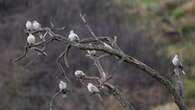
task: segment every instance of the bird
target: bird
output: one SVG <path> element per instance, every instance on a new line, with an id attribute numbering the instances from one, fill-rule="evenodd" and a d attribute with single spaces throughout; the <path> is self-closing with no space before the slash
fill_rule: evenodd
<path id="1" fill-rule="evenodd" d="M 172 62 L 173 64 L 175 68 L 174 67 L 174 72 L 176 76 L 172 78 L 176 78 L 174 80 L 177 82 L 175 83 L 177 87 L 178 91 L 181 97 L 182 96 L 183 98 L 184 94 L 184 86 L 183 77 L 181 75 L 181 71 L 184 76 L 186 74 L 183 69 L 183 66 L 180 60 L 179 59 L 178 55 L 177 54 L 173 57 Z"/>
<path id="2" fill-rule="evenodd" d="M 36 39 L 34 35 L 30 34 L 29 34 L 27 38 L 27 42 L 30 44 L 34 44 L 36 41 Z"/>
<path id="3" fill-rule="evenodd" d="M 180 69 L 183 74 L 185 75 L 186 74 L 183 69 L 183 66 L 180 60 L 178 55 L 176 53 L 172 60 L 172 65 L 173 63 L 174 67 Z"/>
<path id="4" fill-rule="evenodd" d="M 76 71 L 75 72 L 75 76 L 79 78 L 87 76 L 86 75 L 83 71 L 79 70 L 78 70 Z"/>
<path id="5" fill-rule="evenodd" d="M 68 36 L 68 38 L 71 42 L 78 41 L 80 40 L 79 36 L 72 30 L 71 30 Z"/>
<path id="6" fill-rule="evenodd" d="M 87 87 L 89 92 L 92 94 L 90 95 L 95 95 L 96 94 L 101 102 L 103 102 L 103 99 L 100 93 L 100 91 L 96 86 L 91 83 L 88 83 Z"/>
<path id="7" fill-rule="evenodd" d="M 62 97 L 65 98 L 67 97 L 67 93 L 70 91 L 67 89 L 67 83 L 63 81 L 60 81 L 58 87 L 59 85 L 59 89 L 62 94 Z"/>
<path id="8" fill-rule="evenodd" d="M 104 47 L 111 49 L 112 49 L 112 47 L 106 43 L 104 41 L 103 45 L 104 43 Z"/>
<path id="9" fill-rule="evenodd" d="M 27 20 L 25 25 L 27 30 L 33 30 L 33 25 L 31 21 Z"/>
<path id="10" fill-rule="evenodd" d="M 96 52 L 95 50 L 87 50 L 88 55 L 93 56 L 95 56 Z M 89 45 L 90 46 L 92 46 L 91 42 Z"/>
<path id="11" fill-rule="evenodd" d="M 40 30 L 41 28 L 41 24 L 36 20 L 34 20 L 32 24 L 34 30 Z"/>
<path id="12" fill-rule="evenodd" d="M 61 91 L 67 89 L 67 83 L 63 81 L 60 81 L 59 84 L 59 90 Z"/>
<path id="13" fill-rule="evenodd" d="M 92 83 L 88 83 L 87 87 L 89 92 L 93 94 L 98 93 L 100 92 L 98 88 L 94 85 Z"/>
<path id="14" fill-rule="evenodd" d="M 87 50 L 88 55 L 93 56 L 97 55 L 96 54 L 96 51 L 94 50 Z"/>
<path id="15" fill-rule="evenodd" d="M 87 50 L 88 55 L 87 53 L 87 55 L 91 56 L 95 56 L 96 54 L 96 50 Z M 91 42 L 89 45 L 92 46 Z"/>
<path id="16" fill-rule="evenodd" d="M 107 77 L 106 79 L 107 76 L 105 72 L 102 72 L 101 77 L 102 81 L 106 81 Z"/>

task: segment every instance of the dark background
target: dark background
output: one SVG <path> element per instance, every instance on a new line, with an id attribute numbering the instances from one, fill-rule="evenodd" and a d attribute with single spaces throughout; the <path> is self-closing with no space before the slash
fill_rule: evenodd
<path id="1" fill-rule="evenodd" d="M 86 18 L 96 34 L 99 36 L 118 36 L 118 44 L 124 52 L 142 61 L 167 76 L 171 73 L 171 63 L 170 57 L 159 51 L 161 49 L 165 47 L 164 43 L 158 43 L 152 34 L 142 28 L 146 24 L 139 24 L 143 22 L 140 17 L 140 13 L 130 13 L 135 9 L 140 8 L 139 5 L 133 7 L 134 2 L 122 0 L 0 0 L 0 81 L 0 110 L 49 110 L 49 102 L 52 96 L 58 89 L 58 82 L 63 79 L 63 75 L 58 71 L 55 61 L 60 52 L 64 50 L 66 44 L 55 42 L 51 44 L 47 47 L 48 56 L 37 55 L 35 52 L 30 52 L 27 57 L 16 64 L 10 63 L 10 60 L 15 58 L 23 53 L 23 48 L 26 41 L 26 36 L 23 31 L 26 20 L 38 20 L 42 26 L 50 26 L 50 22 L 53 22 L 57 27 L 66 26 L 65 30 L 57 32 L 66 37 L 72 28 L 81 38 L 86 38 L 91 36 L 79 17 L 79 13 L 81 12 L 86 15 Z M 128 100 L 132 102 L 137 110 L 150 110 L 160 105 L 170 102 L 170 98 L 165 89 L 155 80 L 140 70 L 131 65 L 123 63 L 119 64 L 115 58 L 112 57 L 103 59 L 101 62 L 104 68 L 108 73 L 113 75 L 113 78 L 110 82 L 120 89 L 123 94 L 127 96 Z M 82 86 L 74 76 L 74 71 L 80 69 L 90 75 L 98 75 L 89 73 L 97 73 L 97 70 L 92 61 L 86 58 L 84 52 L 77 49 L 73 49 L 70 54 L 69 61 L 71 65 L 69 69 L 64 66 L 66 72 L 71 80 L 75 91 L 66 98 L 58 97 L 55 102 L 55 110 L 117 110 L 122 109 L 118 103 L 110 96 L 105 96 L 104 107 L 96 96 L 90 96 L 86 88 Z M 172 109 L 165 109 L 168 110 L 174 110 Z M 154 109 L 158 110 L 162 109 Z"/>

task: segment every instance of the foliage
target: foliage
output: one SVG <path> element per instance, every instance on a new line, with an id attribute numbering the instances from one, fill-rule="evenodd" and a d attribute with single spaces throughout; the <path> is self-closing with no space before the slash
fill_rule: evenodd
<path id="1" fill-rule="evenodd" d="M 142 23 L 138 25 L 144 25 L 146 33 L 150 33 L 150 36 L 154 39 L 155 43 L 163 45 L 162 46 L 158 53 L 162 55 L 166 55 L 168 59 L 172 58 L 173 55 L 177 53 L 179 54 L 183 61 L 185 66 L 185 70 L 187 71 L 187 75 L 185 83 L 186 93 L 186 97 L 187 97 L 186 101 L 189 105 L 193 105 L 194 99 L 195 99 L 194 94 L 195 68 L 194 70 L 195 64 L 195 34 L 194 36 L 195 30 L 195 0 L 137 0 L 137 4 L 132 8 L 136 10 L 136 14 L 138 12 L 137 16 L 142 16 L 143 19 L 138 19 L 142 21 Z"/>

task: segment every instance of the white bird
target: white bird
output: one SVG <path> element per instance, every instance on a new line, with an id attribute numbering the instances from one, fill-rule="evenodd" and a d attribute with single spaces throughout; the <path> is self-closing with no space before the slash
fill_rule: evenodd
<path id="1" fill-rule="evenodd" d="M 97 53 L 96 52 L 95 50 L 87 50 L 88 55 L 93 56 Z"/>
<path id="2" fill-rule="evenodd" d="M 105 72 L 102 72 L 101 77 L 102 80 L 105 81 L 107 76 Z"/>
<path id="3" fill-rule="evenodd" d="M 71 30 L 68 36 L 68 38 L 71 42 L 75 41 L 79 41 L 80 40 L 78 35 L 76 33 L 75 34 L 73 30 Z"/>
<path id="4" fill-rule="evenodd" d="M 78 77 L 83 77 L 87 75 L 83 72 L 84 71 L 78 70 L 76 71 L 75 72 L 75 76 Z"/>
<path id="5" fill-rule="evenodd" d="M 172 62 L 172 63 L 174 66 L 175 67 L 180 69 L 185 76 L 185 73 L 183 69 L 183 66 L 180 60 L 179 59 L 178 55 L 177 54 L 173 57 Z"/>
<path id="6" fill-rule="evenodd" d="M 103 99 L 98 88 L 94 85 L 92 83 L 88 83 L 87 87 L 89 92 L 92 94 L 90 95 L 92 95 L 96 94 L 100 100 L 101 101 L 103 102 Z"/>
<path id="7" fill-rule="evenodd" d="M 34 20 L 32 24 L 33 25 L 33 29 L 36 30 L 40 30 L 41 29 L 41 25 L 38 21 Z"/>
<path id="8" fill-rule="evenodd" d="M 27 42 L 30 44 L 34 44 L 36 41 L 36 39 L 34 35 L 30 34 L 29 34 L 27 38 Z"/>
<path id="9" fill-rule="evenodd" d="M 60 91 L 66 90 L 67 88 L 67 83 L 63 81 L 60 81 L 59 83 L 59 87 Z"/>
<path id="10" fill-rule="evenodd" d="M 27 20 L 25 25 L 27 30 L 33 30 L 33 25 L 31 21 Z"/>
<path id="11" fill-rule="evenodd" d="M 112 47 L 106 43 L 104 41 L 103 45 L 104 43 L 104 47 L 111 49 L 112 49 Z"/>
<path id="12" fill-rule="evenodd" d="M 99 93 L 100 92 L 98 88 L 94 85 L 92 83 L 88 83 L 87 87 L 89 92 L 93 94 L 95 93 Z"/>
<path id="13" fill-rule="evenodd" d="M 88 55 L 90 56 L 94 56 L 96 54 L 96 50 L 87 50 Z M 91 42 L 89 45 L 92 46 Z"/>

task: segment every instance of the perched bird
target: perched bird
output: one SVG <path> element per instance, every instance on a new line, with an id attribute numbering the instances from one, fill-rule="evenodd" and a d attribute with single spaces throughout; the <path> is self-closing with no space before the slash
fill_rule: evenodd
<path id="1" fill-rule="evenodd" d="M 87 55 L 91 56 L 95 56 L 96 52 L 96 50 L 87 50 Z M 89 45 L 92 46 L 91 42 Z"/>
<path id="2" fill-rule="evenodd" d="M 92 83 L 88 83 L 87 87 L 89 92 L 92 94 L 90 95 L 95 95 L 96 94 L 101 102 L 103 102 L 103 99 L 98 88 L 94 85 Z"/>
<path id="3" fill-rule="evenodd" d="M 104 43 L 104 47 L 111 49 L 112 49 L 112 47 L 106 43 L 104 41 L 103 45 Z"/>
<path id="4" fill-rule="evenodd" d="M 173 66 L 174 64 L 174 69 L 175 77 L 173 77 L 177 88 L 180 95 L 181 96 L 183 97 L 184 95 L 184 83 L 182 74 L 185 75 L 186 74 L 183 69 L 183 66 L 180 60 L 179 59 L 178 55 L 176 54 L 172 60 Z"/>
<path id="5" fill-rule="evenodd" d="M 92 83 L 88 83 L 87 87 L 89 92 L 93 94 L 98 93 L 100 92 L 98 88 L 94 85 Z"/>
<path id="6" fill-rule="evenodd" d="M 87 50 L 87 53 L 92 56 L 94 56 L 96 53 L 96 51 L 94 50 Z"/>
<path id="7" fill-rule="evenodd" d="M 67 89 L 67 83 L 63 81 L 60 81 L 59 83 L 59 87 L 60 91 Z"/>
<path id="8" fill-rule="evenodd" d="M 27 42 L 30 44 L 34 44 L 36 41 L 36 39 L 34 35 L 30 34 L 29 34 L 27 38 Z"/>
<path id="9" fill-rule="evenodd" d="M 78 35 L 76 33 L 75 34 L 73 30 L 71 30 L 68 36 L 68 38 L 71 42 L 75 41 L 79 41 L 80 40 Z"/>
<path id="10" fill-rule="evenodd" d="M 62 94 L 64 94 L 61 96 L 65 98 L 66 96 L 67 98 L 67 91 L 68 93 L 67 87 L 67 83 L 63 81 L 60 81 L 59 84 L 59 89 Z"/>
<path id="11" fill-rule="evenodd" d="M 25 25 L 27 30 L 33 30 L 33 26 L 32 22 L 28 20 L 28 22 L 27 20 Z"/>
<path id="12" fill-rule="evenodd" d="M 36 30 L 40 30 L 41 29 L 41 25 L 38 21 L 34 20 L 32 24 L 33 25 L 33 29 Z"/>
<path id="13" fill-rule="evenodd" d="M 178 55 L 177 54 L 173 57 L 172 61 L 172 65 L 173 63 L 174 67 L 180 69 L 183 74 L 185 75 L 186 74 L 183 69 L 183 66 L 180 60 L 179 59 Z"/>
<path id="14" fill-rule="evenodd" d="M 78 70 L 76 71 L 75 72 L 75 76 L 79 78 L 87 76 L 86 75 L 83 71 L 79 70 Z"/>

